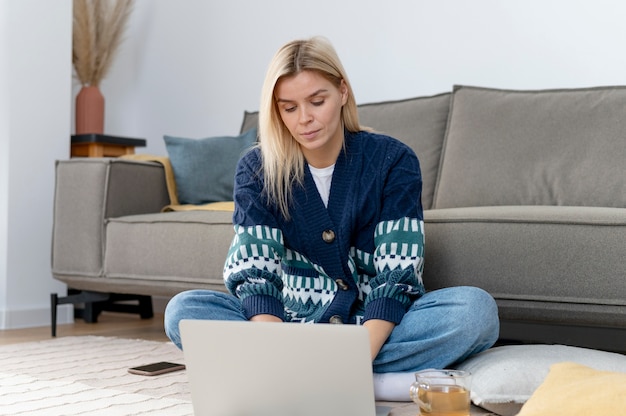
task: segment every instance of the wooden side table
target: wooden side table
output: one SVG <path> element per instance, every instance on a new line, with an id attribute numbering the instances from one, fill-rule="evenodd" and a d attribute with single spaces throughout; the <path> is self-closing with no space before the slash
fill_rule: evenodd
<path id="1" fill-rule="evenodd" d="M 146 146 L 146 139 L 141 139 L 129 138 L 105 135 L 101 134 L 81 134 L 81 135 L 71 135 L 71 157 L 117 157 L 129 154 L 134 154 L 135 147 L 141 147 Z"/>

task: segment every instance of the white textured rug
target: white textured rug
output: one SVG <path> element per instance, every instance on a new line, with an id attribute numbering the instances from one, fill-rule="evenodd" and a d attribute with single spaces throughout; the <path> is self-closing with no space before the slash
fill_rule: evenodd
<path id="1" fill-rule="evenodd" d="M 186 371 L 182 371 L 150 377 L 128 374 L 128 368 L 160 361 L 167 361 L 184 363 L 183 354 L 172 343 L 93 336 L 55 338 L 44 341 L 0 346 L 0 416 L 39 416 L 83 415 L 96 416 L 165 415 L 169 416 L 194 415 Z M 394 408 L 389 416 L 413 416 L 420 413 L 416 405 L 405 403 L 380 403 Z M 472 416 L 485 413 L 472 411 Z"/>
<path id="2" fill-rule="evenodd" d="M 183 362 L 183 354 L 171 343 L 92 336 L 66 337 L 39 342 L 9 345 L 0 347 L 0 415 L 148 415 L 194 415 L 185 371 L 150 377 L 128 374 L 127 368 L 159 361 Z"/>

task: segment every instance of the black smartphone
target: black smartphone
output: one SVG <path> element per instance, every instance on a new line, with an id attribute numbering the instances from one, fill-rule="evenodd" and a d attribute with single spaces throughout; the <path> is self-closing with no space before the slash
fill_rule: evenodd
<path id="1" fill-rule="evenodd" d="M 168 362 L 159 362 L 131 368 L 128 369 L 128 372 L 134 374 L 148 376 L 152 376 L 172 372 L 181 370 L 185 369 L 185 365 L 181 364 L 174 363 Z"/>

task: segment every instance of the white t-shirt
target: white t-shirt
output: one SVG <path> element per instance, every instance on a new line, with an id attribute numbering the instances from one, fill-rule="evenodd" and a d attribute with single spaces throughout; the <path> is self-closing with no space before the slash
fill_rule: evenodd
<path id="1" fill-rule="evenodd" d="M 335 165 L 334 164 L 328 167 L 319 169 L 309 165 L 309 168 L 311 172 L 316 185 L 318 191 L 326 207 L 328 206 L 328 202 L 332 179 L 333 174 Z"/>

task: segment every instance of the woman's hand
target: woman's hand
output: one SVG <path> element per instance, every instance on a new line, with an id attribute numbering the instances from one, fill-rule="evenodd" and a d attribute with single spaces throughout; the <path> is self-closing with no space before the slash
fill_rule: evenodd
<path id="1" fill-rule="evenodd" d="M 377 319 L 370 319 L 362 325 L 367 328 L 369 332 L 371 355 L 372 361 L 375 359 L 383 345 L 386 341 L 395 326 L 395 324 L 391 322 L 383 320 Z"/>
<path id="2" fill-rule="evenodd" d="M 395 324 L 391 322 L 378 319 L 372 319 L 365 322 L 363 326 L 367 328 L 369 333 L 371 354 L 371 359 L 373 361 L 386 341 L 395 326 Z M 249 319 L 252 322 L 282 322 L 281 319 L 273 315 L 267 314 L 258 314 Z"/>
<path id="3" fill-rule="evenodd" d="M 259 314 L 250 318 L 250 321 L 255 322 L 282 322 L 282 321 L 279 317 L 269 314 Z"/>

